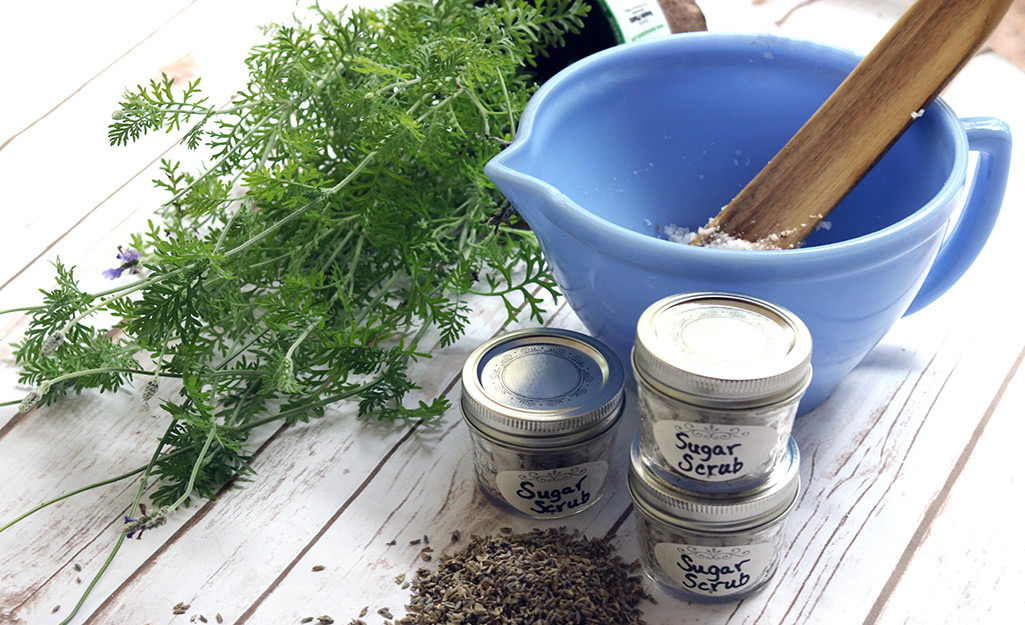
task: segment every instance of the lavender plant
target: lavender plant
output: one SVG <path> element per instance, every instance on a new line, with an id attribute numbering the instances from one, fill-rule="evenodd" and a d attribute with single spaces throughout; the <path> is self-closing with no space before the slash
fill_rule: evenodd
<path id="1" fill-rule="evenodd" d="M 36 386 L 18 408 L 24 411 L 88 389 L 111 392 L 141 379 L 147 401 L 154 396 L 162 380 L 176 379 L 181 393 L 159 404 L 169 423 L 148 465 L 114 479 L 138 478 L 141 484 L 125 528 L 133 534 L 157 526 L 193 496 L 208 498 L 241 473 L 250 472 L 247 434 L 268 422 L 296 423 L 323 416 L 328 405 L 341 401 L 357 402 L 360 416 L 404 420 L 434 419 L 449 407 L 444 397 L 407 406 L 406 395 L 417 387 L 406 372 L 410 360 L 427 356 L 420 342 L 428 328 L 437 328 L 444 346 L 460 337 L 468 321 L 468 293 L 500 297 L 512 317 L 521 309 L 540 320 L 544 294 L 558 296 L 531 233 L 509 225 L 499 195 L 482 173 L 483 166 L 515 133 L 515 123 L 534 86 L 529 69 L 537 55 L 562 43 L 565 32 L 576 32 L 587 9 L 581 0 L 499 0 L 478 6 L 470 0 L 400 0 L 389 8 L 337 14 L 317 8 L 312 23 L 275 26 L 248 57 L 249 82 L 226 106 L 216 106 L 201 94 L 199 79 L 182 90 L 166 78 L 126 92 L 109 128 L 110 143 L 123 146 L 152 131 L 183 132 L 185 147 L 209 151 L 209 166 L 189 173 L 176 161 L 163 161 L 158 184 L 169 196 L 146 232 L 134 235 L 106 276 L 118 281 L 104 293 L 87 293 L 79 287 L 74 268 L 56 261 L 56 284 L 30 312 L 30 325 L 15 351 L 23 382 Z M 137 514 L 146 484 L 153 484 L 153 514 Z M 98 312 L 113 314 L 114 327 L 99 327 Z"/>

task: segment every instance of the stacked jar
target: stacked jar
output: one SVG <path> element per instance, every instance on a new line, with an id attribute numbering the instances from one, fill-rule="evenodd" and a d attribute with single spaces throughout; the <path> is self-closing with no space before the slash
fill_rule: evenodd
<path id="1" fill-rule="evenodd" d="M 799 402 L 811 378 L 811 337 L 805 324 L 788 310 L 756 298 L 726 293 L 696 293 L 668 297 L 651 305 L 640 317 L 631 360 L 637 384 L 640 432 L 632 448 L 629 486 L 635 509 L 644 572 L 670 593 L 692 601 L 715 602 L 740 600 L 762 589 L 774 574 L 782 551 L 785 521 L 799 493 L 799 455 L 791 431 Z"/>

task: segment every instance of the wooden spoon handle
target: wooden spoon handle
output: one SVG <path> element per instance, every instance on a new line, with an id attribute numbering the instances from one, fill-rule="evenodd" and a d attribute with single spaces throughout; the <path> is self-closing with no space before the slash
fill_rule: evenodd
<path id="1" fill-rule="evenodd" d="M 802 242 L 862 178 L 989 37 L 1014 0 L 917 0 L 802 128 L 763 169 L 699 234 L 692 244 L 706 244 L 723 235 L 785 250 Z"/>

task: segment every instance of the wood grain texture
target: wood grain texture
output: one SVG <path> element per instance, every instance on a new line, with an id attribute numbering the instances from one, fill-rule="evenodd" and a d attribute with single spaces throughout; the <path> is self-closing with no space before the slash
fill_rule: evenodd
<path id="1" fill-rule="evenodd" d="M 963 625 L 1017 622 L 1025 576 L 1015 499 L 1025 472 L 1015 460 L 1025 432 L 1025 375 L 1023 369 L 1025 293 L 1007 275 L 1025 262 L 1019 234 L 1025 226 L 1025 180 L 1021 164 L 1013 163 L 1005 210 L 987 247 L 958 284 L 928 308 L 899 322 L 821 407 L 798 420 L 794 435 L 801 447 L 804 491 L 787 529 L 787 550 L 780 571 L 765 591 L 741 603 L 702 607 L 674 600 L 649 584 L 660 603 L 643 607 L 650 625 L 957 623 Z M 168 524 L 126 544 L 74 622 L 108 625 L 180 624 L 201 613 L 211 623 L 219 612 L 227 623 L 289 623 L 326 614 L 343 624 L 369 606 L 368 624 L 384 622 L 374 611 L 387 605 L 397 616 L 410 593 L 394 580 L 458 546 L 449 533 L 494 533 L 506 526 L 521 530 L 544 525 L 510 516 L 486 502 L 474 485 L 467 433 L 455 408 L 434 427 L 402 427 L 354 419 L 351 407 L 340 405 L 311 425 L 263 429 L 252 438 L 257 476 L 210 501 L 177 511 Z M 76 263 L 97 288 L 115 246 L 144 222 L 159 197 L 150 190 L 148 163 L 174 145 L 175 137 L 160 136 L 130 156 L 109 159 L 96 151 L 95 133 L 110 110 L 97 78 L 0 152 L 3 163 L 47 163 L 45 145 L 63 144 L 88 173 L 41 203 L 34 238 L 20 236 L 32 216 L 6 209 L 7 222 L 23 230 L 0 232 L 13 247 L 0 249 L 0 310 L 35 302 L 35 290 L 52 282 L 50 262 L 57 254 Z M 0 410 L 0 525 L 42 500 L 144 463 L 165 423 L 148 415 L 134 391 L 105 396 L 83 394 L 19 417 L 11 405 Z M 55 624 L 68 612 L 118 536 L 135 487 L 121 481 L 68 499 L 0 534 L 0 625 Z M 867 51 L 909 2 L 886 0 L 719 0 L 701 3 L 711 30 L 751 27 L 819 38 Z M 974 59 L 943 96 L 959 115 L 998 115 L 1014 128 L 1025 127 L 1025 75 L 991 53 Z M 620 440 L 614 486 L 600 506 L 560 522 L 595 536 L 615 532 L 614 544 L 628 561 L 639 553 L 622 472 L 637 413 L 631 402 Z M 458 393 L 458 368 L 473 347 L 506 327 L 500 302 L 474 302 L 469 336 L 412 369 L 425 394 Z M 108 74 L 118 90 L 189 54 L 190 49 L 150 36 L 167 6 L 135 22 Z M 7 345 L 23 331 L 23 316 L 0 315 L 0 401 L 21 397 Z M 192 54 L 200 70 L 230 89 L 235 44 L 209 42 Z M 2 180 L 0 198 L 35 197 L 28 188 L 47 184 L 49 174 L 24 166 Z M 182 16 L 207 7 L 205 19 L 235 20 L 230 32 L 251 33 L 235 3 L 198 0 Z M 550 325 L 581 329 L 573 312 L 563 306 L 551 315 Z M 410 540 L 429 535 L 436 557 L 424 563 Z M 292 2 L 267 2 L 265 9 L 286 19 Z M 184 616 L 171 613 L 178 602 L 192 604 Z M 78 84 L 96 74 L 77 68 Z"/>
<path id="2" fill-rule="evenodd" d="M 706 245 L 721 237 L 740 239 L 778 249 L 790 249 L 801 243 L 879 160 L 926 106 L 933 100 L 990 36 L 1014 0 L 917 0 L 829 98 L 740 193 L 705 226 L 691 244 Z"/>

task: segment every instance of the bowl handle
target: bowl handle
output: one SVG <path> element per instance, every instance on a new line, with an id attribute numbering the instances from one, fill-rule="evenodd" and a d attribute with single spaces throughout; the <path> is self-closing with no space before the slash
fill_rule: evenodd
<path id="1" fill-rule="evenodd" d="M 989 117 L 974 117 L 960 119 L 967 136 L 969 150 L 979 152 L 975 174 L 960 216 L 941 245 L 936 258 L 924 282 L 905 314 L 909 315 L 927 306 L 951 287 L 973 263 L 990 235 L 1001 207 L 1007 183 L 1010 163 L 1011 137 L 1008 125 L 1003 121 Z"/>

